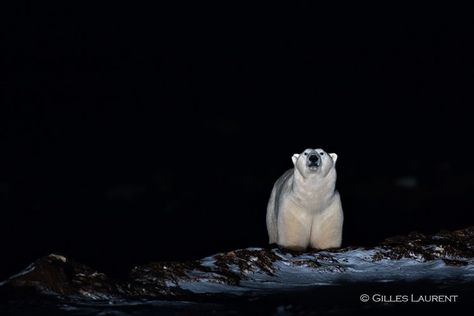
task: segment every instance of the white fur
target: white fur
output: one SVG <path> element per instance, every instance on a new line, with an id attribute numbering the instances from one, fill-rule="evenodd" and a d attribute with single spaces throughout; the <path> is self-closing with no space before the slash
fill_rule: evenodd
<path id="1" fill-rule="evenodd" d="M 296 250 L 303 250 L 309 247 L 321 249 L 340 247 L 342 239 L 343 213 L 339 193 L 335 190 L 336 176 L 335 164 L 338 156 L 334 153 L 328 154 L 323 150 L 319 149 L 307 149 L 301 154 L 293 154 L 292 159 L 294 168 L 287 171 L 278 179 L 274 185 L 267 208 L 267 216 L 266 220 L 270 243 L 276 243 L 283 247 Z M 320 165 L 310 169 L 308 157 L 316 152 L 320 155 Z"/>

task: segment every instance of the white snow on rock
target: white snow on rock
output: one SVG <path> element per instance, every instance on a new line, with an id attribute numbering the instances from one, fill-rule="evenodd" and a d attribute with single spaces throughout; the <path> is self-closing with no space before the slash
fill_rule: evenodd
<path id="1" fill-rule="evenodd" d="M 205 272 L 198 270 L 188 271 L 191 278 L 178 281 L 178 286 L 194 293 L 221 293 L 240 294 L 250 291 L 261 291 L 323 285 L 337 285 L 350 282 L 381 282 L 414 281 L 424 279 L 429 279 L 433 281 L 454 280 L 463 282 L 474 281 L 474 259 L 468 259 L 466 265 L 462 266 L 447 265 L 442 259 L 431 260 L 426 262 L 416 256 L 412 258 L 403 258 L 398 260 L 388 259 L 373 260 L 374 255 L 379 248 L 368 249 L 359 248 L 342 252 L 327 252 L 303 253 L 299 255 L 284 253 L 277 249 L 272 250 L 278 259 L 273 262 L 273 275 L 252 266 L 250 270 L 241 271 L 237 265 L 233 264 L 229 265 L 229 271 L 241 277 L 238 284 L 234 285 L 219 281 L 214 272 Z M 218 265 L 214 255 L 201 260 L 201 265 L 214 271 Z M 256 262 L 258 258 L 250 256 L 249 264 Z M 243 250 L 258 251 L 262 248 L 248 248 Z"/>

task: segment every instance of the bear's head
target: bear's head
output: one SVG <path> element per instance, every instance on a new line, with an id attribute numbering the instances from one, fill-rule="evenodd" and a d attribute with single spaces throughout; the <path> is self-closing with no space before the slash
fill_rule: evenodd
<path id="1" fill-rule="evenodd" d="M 320 148 L 314 149 L 308 148 L 300 154 L 295 154 L 292 156 L 292 160 L 295 167 L 299 172 L 299 173 L 305 177 L 307 176 L 316 175 L 324 176 L 328 174 L 331 169 L 335 167 L 336 159 L 337 161 L 337 154 L 333 153 L 328 154 L 324 150 Z"/>

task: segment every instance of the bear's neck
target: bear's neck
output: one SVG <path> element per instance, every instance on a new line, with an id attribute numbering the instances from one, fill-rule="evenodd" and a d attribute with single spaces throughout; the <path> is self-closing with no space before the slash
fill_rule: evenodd
<path id="1" fill-rule="evenodd" d="M 336 172 L 334 168 L 328 172 L 325 176 L 319 175 L 311 175 L 304 178 L 299 171 L 295 169 L 293 179 L 292 187 L 293 195 L 297 200 L 302 201 L 308 201 L 308 203 L 314 203 L 318 204 L 331 201 L 334 195 L 335 191 L 336 176 Z"/>

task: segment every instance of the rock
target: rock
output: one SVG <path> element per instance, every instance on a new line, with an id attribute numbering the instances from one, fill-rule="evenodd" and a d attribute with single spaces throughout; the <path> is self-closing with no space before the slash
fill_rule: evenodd
<path id="1" fill-rule="evenodd" d="M 39 259 L 17 274 L 11 277 L 6 281 L 0 283 L 1 288 L 4 293 L 8 290 L 15 292 L 21 292 L 21 290 L 46 295 L 56 295 L 64 297 L 75 295 L 86 298 L 96 300 L 108 299 L 112 297 L 118 296 L 123 292 L 118 284 L 109 279 L 105 274 L 96 271 L 89 267 L 71 260 L 67 259 L 63 256 L 55 254 L 50 255 Z"/>
<path id="2" fill-rule="evenodd" d="M 136 267 L 132 270 L 127 280 L 121 281 L 110 279 L 104 274 L 64 256 L 53 254 L 37 260 L 21 272 L 0 283 L 0 290 L 4 293 L 18 297 L 27 293 L 66 300 L 74 298 L 84 301 L 109 301 L 155 299 L 186 299 L 201 298 L 211 294 L 242 295 L 249 293 L 270 293 L 288 288 L 297 288 L 365 282 L 387 282 L 429 280 L 436 282 L 453 281 L 474 282 L 474 226 L 464 229 L 451 232 L 443 231 L 431 236 L 415 233 L 389 238 L 372 248 L 346 248 L 320 251 L 296 252 L 284 250 L 277 247 L 241 249 L 213 255 L 200 260 L 184 262 L 158 262 Z"/>

